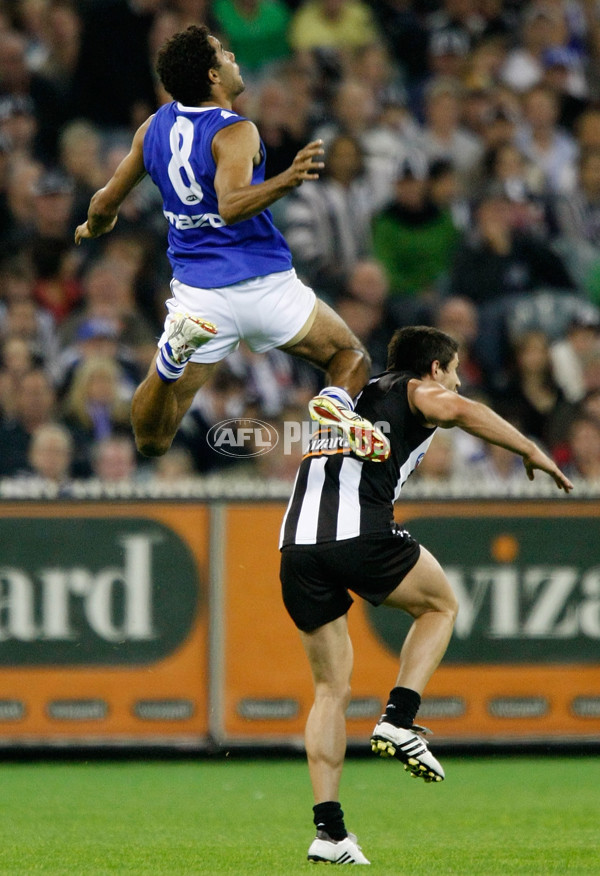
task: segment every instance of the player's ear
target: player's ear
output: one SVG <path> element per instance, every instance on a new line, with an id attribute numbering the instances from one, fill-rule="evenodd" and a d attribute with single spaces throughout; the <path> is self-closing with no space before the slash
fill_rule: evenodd
<path id="1" fill-rule="evenodd" d="M 431 364 L 429 374 L 434 380 L 437 379 L 441 371 L 443 371 L 440 364 L 439 360 L 433 360 Z"/>
<path id="2" fill-rule="evenodd" d="M 210 68 L 208 72 L 209 79 L 211 83 L 212 84 L 216 84 L 219 80 L 219 73 L 218 68 Z"/>

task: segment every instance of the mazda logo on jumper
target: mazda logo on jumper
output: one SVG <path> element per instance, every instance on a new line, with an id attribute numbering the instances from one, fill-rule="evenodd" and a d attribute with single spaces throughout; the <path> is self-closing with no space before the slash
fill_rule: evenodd
<path id="1" fill-rule="evenodd" d="M 277 431 L 266 422 L 249 418 L 233 418 L 216 423 L 208 432 L 206 440 L 213 450 L 223 455 L 231 457 L 254 457 L 267 453 L 277 445 L 279 438 Z"/>

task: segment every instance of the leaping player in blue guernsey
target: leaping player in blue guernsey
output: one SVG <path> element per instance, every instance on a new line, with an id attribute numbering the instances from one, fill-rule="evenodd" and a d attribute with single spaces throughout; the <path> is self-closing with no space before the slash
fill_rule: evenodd
<path id="1" fill-rule="evenodd" d="M 111 232 L 117 221 L 119 208 L 129 193 L 148 173 L 162 194 L 165 216 L 169 224 L 168 251 L 173 276 L 163 332 L 150 371 L 135 392 L 132 404 L 132 422 L 138 450 L 147 457 L 165 454 L 198 389 L 209 379 L 218 364 L 244 340 L 255 353 L 279 348 L 311 362 L 326 372 L 328 384 L 309 404 L 311 416 L 324 426 L 338 426 L 356 455 L 375 462 L 387 460 L 391 449 L 385 434 L 354 412 L 353 400 L 370 376 L 370 361 L 364 347 L 340 317 L 299 280 L 293 268 L 290 250 L 273 222 L 268 207 L 307 180 L 316 180 L 322 167 L 322 141 L 312 141 L 299 151 L 288 169 L 265 182 L 265 150 L 255 124 L 233 111 L 233 101 L 245 88 L 235 57 L 204 27 L 192 26 L 168 40 L 158 54 L 157 71 L 164 88 L 174 98 L 146 120 L 136 132 L 129 152 L 106 185 L 92 196 L 86 221 L 75 229 L 75 243 Z"/>

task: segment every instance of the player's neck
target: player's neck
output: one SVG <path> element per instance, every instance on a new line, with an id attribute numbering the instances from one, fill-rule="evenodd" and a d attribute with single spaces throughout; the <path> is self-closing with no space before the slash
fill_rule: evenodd
<path id="1" fill-rule="evenodd" d="M 232 109 L 232 102 L 215 99 L 212 99 L 207 101 L 202 102 L 198 105 L 201 107 L 219 107 L 231 111 Z"/>
<path id="2" fill-rule="evenodd" d="M 229 95 L 221 88 L 217 86 L 213 86 L 210 99 L 201 103 L 200 106 L 206 107 L 211 106 L 217 106 L 227 110 L 231 110 L 234 98 Z"/>

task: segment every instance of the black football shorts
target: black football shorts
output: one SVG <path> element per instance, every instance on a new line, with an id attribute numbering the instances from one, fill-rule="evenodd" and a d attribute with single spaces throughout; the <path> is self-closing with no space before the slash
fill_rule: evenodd
<path id="1" fill-rule="evenodd" d="M 290 545 L 282 549 L 280 575 L 284 605 L 299 630 L 309 632 L 345 614 L 353 603 L 349 590 L 375 605 L 381 604 L 398 585 L 415 565 L 420 555 L 420 545 L 406 530 L 394 525 L 391 532 L 374 535 L 364 535 L 341 541 L 310 545 Z"/>

